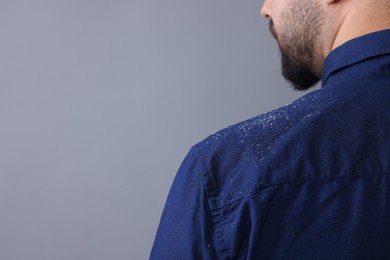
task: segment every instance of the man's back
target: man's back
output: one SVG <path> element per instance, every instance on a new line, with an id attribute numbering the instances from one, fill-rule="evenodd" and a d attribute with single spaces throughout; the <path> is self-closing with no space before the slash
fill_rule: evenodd
<path id="1" fill-rule="evenodd" d="M 171 190 L 161 221 L 151 257 L 155 259 L 217 259 L 358 259 L 362 258 L 383 259 L 390 254 L 390 217 L 390 123 L 390 29 L 355 39 L 334 50 L 325 61 L 321 88 L 282 108 L 227 128 L 211 136 L 193 147 L 181 166 Z"/>

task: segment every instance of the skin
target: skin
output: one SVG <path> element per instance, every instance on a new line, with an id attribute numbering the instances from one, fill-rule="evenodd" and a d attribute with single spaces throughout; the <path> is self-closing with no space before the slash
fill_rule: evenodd
<path id="1" fill-rule="evenodd" d="M 310 88 L 321 79 L 323 62 L 329 53 L 334 49 L 346 42 L 354 38 L 373 32 L 390 28 L 390 0 L 265 0 L 260 12 L 262 16 L 270 20 L 270 29 L 278 44 L 281 52 L 282 62 L 282 73 L 284 77 L 292 83 L 294 88 L 300 90 L 304 90 Z"/>

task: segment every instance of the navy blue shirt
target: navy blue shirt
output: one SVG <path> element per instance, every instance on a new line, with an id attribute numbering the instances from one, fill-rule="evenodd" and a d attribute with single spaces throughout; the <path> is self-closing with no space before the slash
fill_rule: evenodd
<path id="1" fill-rule="evenodd" d="M 325 60 L 321 89 L 312 92 L 284 107 L 229 127 L 209 137 L 192 148 L 179 169 L 168 197 L 151 254 L 151 259 L 390 259 L 390 30 L 384 30 L 353 39 L 332 51 Z"/>

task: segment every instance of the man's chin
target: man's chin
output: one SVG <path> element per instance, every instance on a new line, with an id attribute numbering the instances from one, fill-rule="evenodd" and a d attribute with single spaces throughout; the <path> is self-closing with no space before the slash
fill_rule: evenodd
<path id="1" fill-rule="evenodd" d="M 301 69 L 297 68 L 293 69 L 290 68 L 282 70 L 282 74 L 285 79 L 291 83 L 293 88 L 296 90 L 300 91 L 304 91 L 309 89 L 315 86 L 319 81 L 320 80 L 317 75 L 315 75 L 312 71 L 305 69 Z"/>
<path id="2" fill-rule="evenodd" d="M 282 72 L 283 77 L 292 84 L 292 87 L 296 90 L 302 91 L 307 90 L 311 88 L 317 84 L 321 80 L 321 75 L 319 75 L 313 70 L 313 66 L 307 65 L 302 61 L 299 64 L 297 61 L 298 59 L 291 58 L 285 51 L 281 50 L 281 54 Z"/>

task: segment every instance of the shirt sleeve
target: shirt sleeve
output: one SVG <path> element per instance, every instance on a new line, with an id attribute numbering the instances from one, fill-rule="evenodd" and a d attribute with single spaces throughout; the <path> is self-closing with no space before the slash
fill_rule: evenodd
<path id="1" fill-rule="evenodd" d="M 213 228 L 211 212 L 208 204 L 205 190 L 202 179 L 202 173 L 206 170 L 201 155 L 193 147 L 188 154 L 181 165 L 175 178 L 168 196 L 158 229 L 150 257 L 150 259 L 218 259 L 218 253 L 213 240 Z"/>

